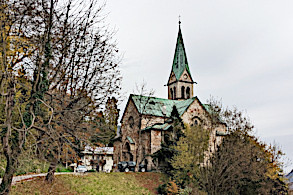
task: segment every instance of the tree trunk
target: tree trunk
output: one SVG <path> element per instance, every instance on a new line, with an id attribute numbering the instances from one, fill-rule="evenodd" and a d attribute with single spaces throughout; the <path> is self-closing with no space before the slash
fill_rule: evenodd
<path id="1" fill-rule="evenodd" d="M 54 179 L 55 179 L 54 174 L 56 172 L 57 162 L 51 162 L 49 167 L 48 172 L 46 176 L 45 181 L 47 181 L 49 183 L 53 183 Z"/>
<path id="2" fill-rule="evenodd" d="M 0 186 L 0 195 L 8 195 L 11 189 L 13 174 L 14 172 L 10 169 L 11 170 L 7 170 L 10 168 L 6 167 L 6 170 L 4 175 L 3 178 L 2 182 Z"/>
<path id="3" fill-rule="evenodd" d="M 10 193 L 13 175 L 16 171 L 17 165 L 17 160 L 20 153 L 20 140 L 18 136 L 14 137 L 14 139 L 11 135 L 12 129 L 12 112 L 14 105 L 14 95 L 15 95 L 13 86 L 14 86 L 12 82 L 8 82 L 9 86 L 8 93 L 6 101 L 6 117 L 7 117 L 5 122 L 7 126 L 6 128 L 2 128 L 2 132 L 0 133 L 5 133 L 1 140 L 3 148 L 3 152 L 6 158 L 6 163 L 7 161 L 6 167 L 5 174 L 4 174 L 2 182 L 0 186 L 0 195 L 5 195 Z"/>
<path id="4" fill-rule="evenodd" d="M 0 186 L 0 195 L 8 195 L 11 189 L 12 182 L 13 176 L 16 170 L 15 168 L 16 166 L 16 159 L 10 155 L 5 152 L 5 154 L 7 162 L 5 173 L 3 177 L 2 182 Z"/>

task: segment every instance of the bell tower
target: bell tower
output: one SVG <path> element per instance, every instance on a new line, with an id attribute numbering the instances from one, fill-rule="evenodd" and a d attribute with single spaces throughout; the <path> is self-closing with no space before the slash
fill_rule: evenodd
<path id="1" fill-rule="evenodd" d="M 186 54 L 181 31 L 181 22 L 179 19 L 179 29 L 177 39 L 176 47 L 173 61 L 172 68 L 168 81 L 167 85 L 168 87 L 168 99 L 179 100 L 189 99 L 189 98 L 193 97 L 193 84 L 195 83 L 192 78 L 191 75 L 189 68 Z"/>

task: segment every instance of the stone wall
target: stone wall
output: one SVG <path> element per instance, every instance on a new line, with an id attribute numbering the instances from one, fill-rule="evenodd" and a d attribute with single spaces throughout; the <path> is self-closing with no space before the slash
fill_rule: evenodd
<path id="1" fill-rule="evenodd" d="M 159 150 L 161 149 L 162 135 L 161 131 L 156 130 L 152 130 L 151 133 L 151 154 L 153 154 Z"/>
<path id="2" fill-rule="evenodd" d="M 113 156 L 114 164 L 116 164 L 121 161 L 122 153 L 122 142 L 119 140 L 115 140 L 113 146 L 114 144 L 114 154 Z"/>
<path id="3" fill-rule="evenodd" d="M 155 167 L 150 154 L 153 154 L 161 148 L 162 136 L 162 132 L 155 130 L 149 131 L 151 130 L 141 131 L 141 146 L 138 146 L 139 142 L 139 127 L 141 123 L 141 129 L 144 129 L 157 123 L 164 123 L 166 119 L 165 117 L 148 116 L 144 115 L 140 116 L 134 104 L 130 98 L 123 117 L 121 123 L 122 123 L 121 130 L 121 141 L 117 140 L 114 144 L 115 148 L 114 153 L 114 159 L 115 163 L 126 160 L 127 152 L 131 153 L 133 156 L 133 160 L 139 163 L 146 161 L 148 163 L 148 167 Z M 190 126 L 195 125 L 195 121 L 197 121 L 197 124 L 201 124 L 205 129 L 210 130 L 209 148 L 207 152 L 207 159 L 214 151 L 217 145 L 221 143 L 221 137 L 215 135 L 217 131 L 225 132 L 225 125 L 220 123 L 218 124 L 212 124 L 210 117 L 207 112 L 197 98 L 194 101 L 187 110 L 181 117 L 184 123 Z M 130 143 L 130 142 L 127 138 L 128 135 L 134 143 Z M 127 151 L 127 147 L 130 144 L 130 151 Z M 133 117 L 133 121 L 131 123 L 130 117 Z"/>
<path id="4" fill-rule="evenodd" d="M 115 141 L 114 144 L 115 149 L 114 154 L 115 152 L 114 161 L 117 162 L 126 160 L 125 158 L 126 152 L 128 152 L 127 148 L 127 144 L 131 145 L 130 146 L 130 151 L 129 151 L 133 157 L 133 160 L 136 161 L 136 154 L 138 139 L 139 135 L 138 134 L 140 117 L 138 112 L 131 98 L 127 105 L 121 123 L 121 141 Z M 128 136 L 132 139 L 134 143 L 129 143 L 131 142 L 127 139 L 127 135 Z M 130 117 L 132 117 L 133 121 L 130 120 Z"/>
<path id="5" fill-rule="evenodd" d="M 175 99 L 188 99 L 188 98 L 186 94 L 186 90 L 188 86 L 190 90 L 190 93 L 189 98 L 193 97 L 193 82 L 189 74 L 185 69 L 183 73 L 181 76 L 178 81 L 177 81 L 175 76 L 173 72 L 172 72 L 168 82 L 168 99 L 172 99 L 172 93 L 173 93 L 174 96 L 174 90 L 175 88 L 176 97 Z M 182 87 L 184 87 L 184 98 L 182 96 Z M 172 88 L 172 92 L 171 91 Z"/>
<path id="6" fill-rule="evenodd" d="M 157 123 L 164 123 L 165 121 L 166 120 L 162 117 L 152 116 L 143 115 L 142 118 L 141 126 L 142 128 L 143 129 L 147 127 L 149 127 Z"/>
<path id="7" fill-rule="evenodd" d="M 152 154 L 153 151 L 157 151 L 160 147 L 161 141 L 161 137 L 155 135 L 149 131 L 143 131 L 141 134 L 141 139 L 142 145 L 138 147 L 139 139 L 139 126 L 141 123 L 141 129 L 151 126 L 157 123 L 164 123 L 164 117 L 148 116 L 144 115 L 140 116 L 131 98 L 127 105 L 121 123 L 121 141 L 118 140 L 114 142 L 115 152 L 114 161 L 116 162 L 128 160 L 126 159 L 125 154 L 127 151 L 127 144 L 129 144 L 131 149 L 131 153 L 133 156 L 133 160 L 139 163 L 144 160 L 145 156 Z M 127 136 L 131 137 L 134 143 L 135 144 L 131 144 L 127 138 Z M 133 116 L 133 123 L 129 120 Z M 153 146 L 153 142 L 155 145 Z M 151 165 L 151 160 L 150 163 Z"/>
<path id="8" fill-rule="evenodd" d="M 195 121 L 203 126 L 205 129 L 210 131 L 209 146 L 206 157 L 206 162 L 208 158 L 213 152 L 214 152 L 216 148 L 221 142 L 222 138 L 221 136 L 217 136 L 217 132 L 226 132 L 226 126 L 222 123 L 220 123 L 212 124 L 210 116 L 207 112 L 202 106 L 198 99 L 196 98 L 194 102 L 190 105 L 187 111 L 181 117 L 184 123 L 190 125 L 194 124 L 195 126 Z"/>

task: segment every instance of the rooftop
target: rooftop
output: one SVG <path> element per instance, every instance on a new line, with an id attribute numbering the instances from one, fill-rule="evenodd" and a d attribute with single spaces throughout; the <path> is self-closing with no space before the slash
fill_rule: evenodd
<path id="1" fill-rule="evenodd" d="M 180 78 L 184 71 L 185 70 L 188 72 L 191 78 L 192 79 L 188 64 L 187 57 L 185 49 L 182 35 L 180 26 L 179 24 L 179 28 L 177 40 L 174 57 L 173 61 L 172 70 L 174 73 L 177 80 Z"/>
<path id="2" fill-rule="evenodd" d="M 93 148 L 89 146 L 85 146 L 85 150 L 81 152 L 83 153 L 87 153 L 88 155 L 88 153 L 92 154 L 94 151 L 94 154 L 113 154 L 114 150 L 114 147 L 97 147 Z"/>
<path id="3" fill-rule="evenodd" d="M 133 95 L 132 93 L 131 97 L 137 109 L 140 114 L 150 115 L 164 117 L 170 117 L 174 105 L 175 105 L 180 116 L 182 115 L 196 98 L 196 97 L 184 100 L 173 100 L 160 98 L 137 95 Z"/>

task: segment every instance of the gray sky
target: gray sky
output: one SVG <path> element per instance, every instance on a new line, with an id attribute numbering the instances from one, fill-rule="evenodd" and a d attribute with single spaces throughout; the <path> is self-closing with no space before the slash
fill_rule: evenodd
<path id="1" fill-rule="evenodd" d="M 123 77 L 123 91 L 127 100 L 129 93 L 133 92 L 136 83 L 146 82 L 149 89 L 154 89 L 157 97 L 167 98 L 167 90 L 164 86 L 167 82 L 171 69 L 178 30 L 178 16 L 181 15 L 181 26 L 185 47 L 190 68 L 193 78 L 198 83 L 194 88 L 195 94 L 203 103 L 211 96 L 221 99 L 225 106 L 234 106 L 246 112 L 256 127 L 256 134 L 263 140 L 271 142 L 276 141 L 286 153 L 288 158 L 293 160 L 293 100 L 293 6 L 293 0 L 166 0 L 107 0 L 106 11 L 110 13 L 107 19 L 111 26 L 118 29 L 116 37 L 120 51 L 125 55 L 121 65 Z M 125 103 L 123 103 L 120 110 L 124 110 Z M 292 169 L 292 164 L 286 170 Z"/>

